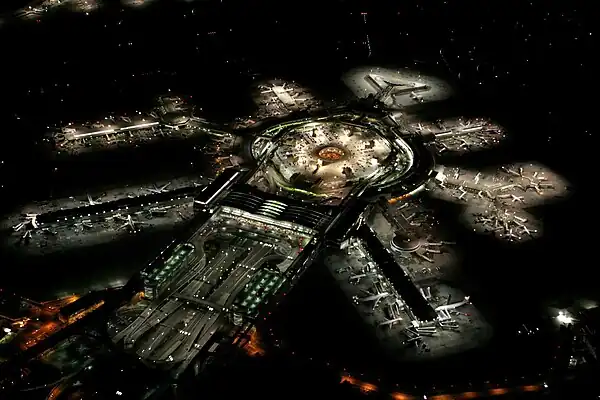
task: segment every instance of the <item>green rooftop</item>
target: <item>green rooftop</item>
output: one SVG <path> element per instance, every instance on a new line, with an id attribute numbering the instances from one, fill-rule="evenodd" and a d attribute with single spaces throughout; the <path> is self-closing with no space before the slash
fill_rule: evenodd
<path id="1" fill-rule="evenodd" d="M 147 284 L 159 286 L 166 280 L 175 274 L 187 258 L 194 250 L 194 246 L 188 243 L 183 243 L 176 246 L 171 255 L 161 264 L 157 264 L 149 271 L 143 271 L 142 274 L 146 283 Z"/>
<path id="2" fill-rule="evenodd" d="M 278 290 L 286 278 L 277 272 L 266 269 L 263 269 L 259 271 L 240 293 L 236 299 L 234 304 L 243 311 L 252 316 L 255 316 L 258 312 L 258 307 L 262 304 L 266 303 L 270 296 Z"/>

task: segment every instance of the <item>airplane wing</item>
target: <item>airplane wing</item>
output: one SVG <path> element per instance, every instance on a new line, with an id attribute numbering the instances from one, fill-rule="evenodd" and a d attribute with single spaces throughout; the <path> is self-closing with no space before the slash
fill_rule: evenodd
<path id="1" fill-rule="evenodd" d="M 384 297 L 387 297 L 385 296 L 381 296 L 377 298 L 374 304 L 373 308 L 376 308 Z"/>
<path id="2" fill-rule="evenodd" d="M 117 229 L 119 230 L 125 228 L 130 225 L 128 221 L 127 223 L 124 224 Z"/>

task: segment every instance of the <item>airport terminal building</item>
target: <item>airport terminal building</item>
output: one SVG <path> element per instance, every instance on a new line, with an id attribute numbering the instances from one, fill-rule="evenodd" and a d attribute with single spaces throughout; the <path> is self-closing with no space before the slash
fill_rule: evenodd
<path id="1" fill-rule="evenodd" d="M 113 342 L 120 344 L 149 364 L 171 370 L 178 377 L 191 365 L 223 344 L 230 343 L 250 328 L 267 305 L 277 299 L 277 294 L 291 286 L 326 248 L 342 249 L 350 236 L 361 236 L 380 269 L 393 281 L 397 291 L 401 293 L 416 320 L 429 321 L 435 318 L 435 312 L 406 276 L 399 275 L 400 268 L 391 257 L 387 257 L 382 245 L 364 224 L 365 216 L 373 210 L 373 200 L 390 193 L 409 195 L 418 191 L 431 174 L 432 160 L 418 157 L 425 153 L 414 139 L 398 137 L 393 131 L 377 124 L 372 116 L 353 115 L 351 124 L 337 117 L 331 120 L 286 122 L 284 127 L 265 128 L 257 135 L 260 147 L 255 147 L 255 165 L 252 169 L 227 168 L 212 182 L 197 193 L 194 199 L 195 218 L 193 232 L 181 240 L 175 241 L 141 272 L 147 306 L 138 316 L 121 319 L 112 329 Z M 346 135 L 345 143 L 335 143 L 337 147 L 347 149 L 349 154 L 364 153 L 351 168 L 367 171 L 364 179 L 349 180 L 341 186 L 347 189 L 344 197 L 333 202 L 328 200 L 338 195 L 318 188 L 292 188 L 290 179 L 282 180 L 267 169 L 282 161 L 280 156 L 273 157 L 278 148 L 264 142 L 269 136 L 274 144 L 287 134 L 287 142 L 297 134 L 305 138 L 307 168 L 325 168 L 337 162 L 352 161 L 336 153 L 332 156 L 310 150 L 311 143 L 320 134 L 320 141 L 333 140 L 338 128 Z M 324 183 L 336 188 L 339 183 L 333 175 L 324 175 Z M 392 152 L 399 161 L 379 163 L 378 157 L 387 157 Z M 320 151 L 328 147 L 318 144 Z"/>

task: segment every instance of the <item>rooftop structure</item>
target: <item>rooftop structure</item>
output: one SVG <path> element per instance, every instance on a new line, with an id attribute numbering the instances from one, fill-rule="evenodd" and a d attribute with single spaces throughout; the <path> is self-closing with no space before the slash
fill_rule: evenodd
<path id="1" fill-rule="evenodd" d="M 141 272 L 144 288 L 144 293 L 147 298 L 152 299 L 160 295 L 165 283 L 177 275 L 177 273 L 186 267 L 188 259 L 194 250 L 194 246 L 188 243 L 183 243 L 176 246 L 169 253 L 168 257 L 163 256 L 156 260 L 149 266 Z"/>
<path id="2" fill-rule="evenodd" d="M 329 199 L 341 199 L 347 196 L 354 187 L 385 185 L 401 180 L 402 176 L 412 168 L 414 155 L 409 144 L 389 130 L 382 124 L 369 121 L 365 123 L 360 121 L 361 116 L 359 112 L 328 118 L 322 118 L 315 121 L 299 121 L 282 124 L 280 128 L 270 128 L 253 143 L 253 152 L 259 160 L 259 174 L 255 175 L 253 183 L 263 190 L 275 193 L 282 191 L 318 200 Z M 265 138 L 270 135 L 274 137 L 265 146 Z"/>

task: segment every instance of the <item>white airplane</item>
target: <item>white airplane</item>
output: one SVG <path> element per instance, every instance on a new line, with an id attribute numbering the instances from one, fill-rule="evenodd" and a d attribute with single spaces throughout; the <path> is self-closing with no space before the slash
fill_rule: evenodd
<path id="1" fill-rule="evenodd" d="M 146 188 L 146 190 L 151 192 L 154 193 L 163 193 L 165 192 L 167 187 L 172 183 L 170 182 L 167 183 L 159 188 L 155 184 L 153 188 Z"/>
<path id="2" fill-rule="evenodd" d="M 533 231 L 529 229 L 526 225 L 522 224 L 520 225 L 519 225 L 522 229 L 525 234 L 530 236 L 533 237 L 533 233 L 536 233 L 537 231 L 538 230 L 533 230 Z"/>
<path id="3" fill-rule="evenodd" d="M 25 227 L 27 227 L 30 225 L 34 228 L 32 229 L 37 229 L 39 226 L 37 222 L 37 218 L 38 214 L 27 213 L 29 214 L 25 214 L 25 220 L 14 226 L 13 225 L 13 229 L 15 232 L 19 231 Z"/>
<path id="4" fill-rule="evenodd" d="M 464 148 L 469 149 L 471 145 L 471 144 L 466 141 L 466 140 L 461 138 L 460 140 L 461 144 L 460 143 L 459 148 Z"/>
<path id="5" fill-rule="evenodd" d="M 97 199 L 93 200 L 90 194 L 87 194 L 87 201 L 85 200 L 81 201 L 82 203 L 86 203 L 91 206 L 96 205 L 101 203 L 101 200 L 99 200 L 103 197 L 98 197 Z"/>
<path id="6" fill-rule="evenodd" d="M 87 219 L 86 220 L 82 220 L 81 222 L 73 224 L 76 226 L 80 226 L 83 228 L 92 228 L 93 226 L 91 220 Z"/>
<path id="7" fill-rule="evenodd" d="M 394 325 L 402 321 L 403 319 L 399 317 L 397 318 L 392 319 L 388 320 L 385 320 L 379 323 L 379 326 L 387 326 L 391 328 Z"/>
<path id="8" fill-rule="evenodd" d="M 460 200 L 465 200 L 464 197 L 467 193 L 467 190 L 466 192 L 462 186 L 460 187 L 459 188 L 460 192 L 461 192 L 459 196 L 456 198 Z"/>
<path id="9" fill-rule="evenodd" d="M 481 176 L 481 174 L 479 171 L 475 176 L 473 180 L 475 184 L 478 184 Z"/>
<path id="10" fill-rule="evenodd" d="M 513 218 L 517 221 L 521 223 L 523 223 L 527 222 L 527 218 L 520 217 L 516 215 L 513 215 Z"/>
<path id="11" fill-rule="evenodd" d="M 150 214 L 159 215 L 163 215 L 167 213 L 169 209 L 173 208 L 170 206 L 166 206 L 164 207 L 154 207 L 149 209 L 148 211 Z"/>
<path id="12" fill-rule="evenodd" d="M 410 94 L 410 98 L 411 98 L 416 101 L 422 102 L 423 101 L 423 97 L 415 92 L 413 91 L 411 91 Z"/>
<path id="13" fill-rule="evenodd" d="M 509 174 L 519 177 L 523 177 L 523 168 L 521 167 L 518 168 L 518 172 L 506 167 L 501 167 L 503 171 Z"/>
<path id="14" fill-rule="evenodd" d="M 440 154 L 446 151 L 451 151 L 450 147 L 448 147 L 445 143 L 441 142 L 437 142 L 438 146 L 440 147 L 439 150 Z"/>
<path id="15" fill-rule="evenodd" d="M 489 217 L 481 216 L 477 219 L 482 223 L 492 223 L 493 221 L 493 219 Z"/>
<path id="16" fill-rule="evenodd" d="M 362 302 L 374 302 L 373 307 L 374 310 L 379 304 L 381 300 L 391 295 L 387 292 L 382 292 L 374 295 L 369 295 L 365 297 L 361 298 L 356 298 L 357 301 Z"/>
<path id="17" fill-rule="evenodd" d="M 506 237 L 511 240 L 520 240 L 521 238 L 521 237 L 514 233 L 512 228 L 510 228 L 505 234 Z"/>
<path id="18" fill-rule="evenodd" d="M 30 230 L 26 230 L 22 236 L 21 235 L 21 240 L 30 240 L 32 237 L 32 231 Z"/>
<path id="19" fill-rule="evenodd" d="M 371 272 L 366 272 L 368 273 L 364 273 L 350 276 L 349 279 L 350 282 L 355 281 L 358 283 L 363 278 L 370 277 L 375 278 L 379 278 L 383 277 L 379 274 Z"/>
<path id="20" fill-rule="evenodd" d="M 347 266 L 346 267 L 342 267 L 335 270 L 336 274 L 341 274 L 345 272 L 347 272 L 351 270 L 351 267 Z"/>
<path id="21" fill-rule="evenodd" d="M 554 187 L 552 183 L 543 181 L 544 182 L 534 182 L 530 179 L 529 183 L 526 187 L 526 189 L 531 188 L 533 188 L 538 194 L 542 194 L 543 193 L 542 189 L 551 189 Z"/>
<path id="22" fill-rule="evenodd" d="M 431 289 L 428 285 L 425 289 L 421 287 L 420 290 L 420 292 L 425 299 L 429 299 L 433 296 L 431 294 Z"/>
<path id="23" fill-rule="evenodd" d="M 513 203 L 516 202 L 524 203 L 524 197 L 522 196 L 518 196 L 511 194 L 512 201 Z"/>
<path id="24" fill-rule="evenodd" d="M 456 303 L 448 304 L 436 307 L 434 311 L 451 310 L 458 308 L 462 306 L 470 303 L 470 296 L 465 296 L 465 298 L 461 301 Z"/>
<path id="25" fill-rule="evenodd" d="M 134 233 L 138 232 L 138 229 L 136 229 L 136 225 L 139 225 L 146 224 L 145 222 L 135 221 L 128 213 L 127 217 L 123 217 L 120 215 L 115 215 L 114 217 L 122 220 L 126 222 L 121 226 L 117 229 L 119 230 L 124 228 L 128 228 Z"/>
<path id="26" fill-rule="evenodd" d="M 453 175 L 453 177 L 456 181 L 457 180 L 460 178 L 460 171 L 458 168 Z"/>

